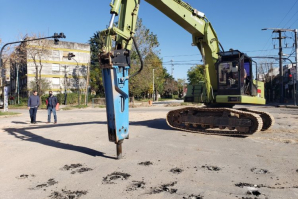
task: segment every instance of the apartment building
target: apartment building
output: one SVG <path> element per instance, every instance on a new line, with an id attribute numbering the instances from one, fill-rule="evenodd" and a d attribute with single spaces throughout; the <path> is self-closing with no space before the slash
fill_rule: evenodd
<path id="1" fill-rule="evenodd" d="M 90 45 L 86 44 L 71 42 L 60 41 L 56 43 L 52 40 L 47 40 L 46 42 L 36 41 L 27 42 L 21 45 L 20 44 L 21 53 L 24 57 L 22 61 L 11 61 L 10 74 L 10 93 L 13 95 L 19 92 L 22 97 L 28 95 L 36 83 L 36 75 L 41 76 L 42 82 L 42 86 L 47 90 L 51 90 L 55 93 L 59 93 L 72 92 L 76 90 L 86 91 L 87 74 L 90 61 Z M 35 72 L 38 71 L 38 74 Z"/>

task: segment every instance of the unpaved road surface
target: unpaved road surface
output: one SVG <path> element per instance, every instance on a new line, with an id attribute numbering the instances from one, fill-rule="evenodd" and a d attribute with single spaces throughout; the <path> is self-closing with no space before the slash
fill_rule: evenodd
<path id="1" fill-rule="evenodd" d="M 193 198 L 223 198 L 298 199 L 298 109 L 253 106 L 249 108 L 271 112 L 276 119 L 276 123 L 270 131 L 257 133 L 245 138 L 196 134 L 183 132 L 171 129 L 167 125 L 165 119 L 167 112 L 179 107 L 156 106 L 130 109 L 130 139 L 124 141 L 123 148 L 123 159 L 115 160 L 116 150 L 115 144 L 108 141 L 105 109 L 86 109 L 63 111 L 58 112 L 58 124 L 45 124 L 47 111 L 39 110 L 37 116 L 38 124 L 34 125 L 29 124 L 28 110 L 13 110 L 24 113 L 17 117 L 0 118 L 0 180 L 0 198 L 7 199 L 11 198 L 30 199 L 50 198 L 54 199 L 77 198 L 182 198 L 188 199 Z"/>

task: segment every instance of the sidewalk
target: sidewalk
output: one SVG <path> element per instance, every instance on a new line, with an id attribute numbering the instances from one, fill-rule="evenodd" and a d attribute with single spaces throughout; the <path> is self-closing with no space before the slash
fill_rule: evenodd
<path id="1" fill-rule="evenodd" d="M 298 109 L 298 108 L 297 104 L 295 107 L 294 102 L 288 103 L 282 103 L 272 102 L 274 103 L 269 103 L 265 105 L 272 106 L 283 108 L 293 108 Z"/>

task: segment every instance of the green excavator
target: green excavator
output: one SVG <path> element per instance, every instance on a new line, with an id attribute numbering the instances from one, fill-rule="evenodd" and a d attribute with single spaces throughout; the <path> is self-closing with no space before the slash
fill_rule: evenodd
<path id="1" fill-rule="evenodd" d="M 209 134 L 232 135 L 249 135 L 261 130 L 266 130 L 272 126 L 274 122 L 274 118 L 268 113 L 246 109 L 233 109 L 232 107 L 237 104 L 265 104 L 264 91 L 264 83 L 256 80 L 257 74 L 253 74 L 253 61 L 249 56 L 237 50 L 224 51 L 220 43 L 216 33 L 211 24 L 204 14 L 182 0 L 145 0 L 190 33 L 192 37 L 192 45 L 197 46 L 202 56 L 205 79 L 197 85 L 188 85 L 185 102 L 201 103 L 206 106 L 201 108 L 189 107 L 171 111 L 167 115 L 166 120 L 169 126 L 175 129 L 186 131 Z M 103 76 L 106 96 L 108 128 L 110 141 L 116 142 L 117 146 L 121 146 L 122 140 L 128 137 L 128 85 L 129 79 L 141 72 L 143 64 L 138 48 L 137 44 L 134 39 L 137 17 L 141 0 L 112 0 L 110 13 L 111 19 L 109 26 L 104 32 L 106 37 L 105 45 L 100 53 L 99 57 L 103 71 Z M 133 42 L 140 57 L 141 65 L 140 70 L 134 74 L 129 74 L 130 62 L 130 54 Z M 117 27 L 114 26 L 116 17 L 118 17 Z M 257 67 L 256 62 L 254 66 Z"/>

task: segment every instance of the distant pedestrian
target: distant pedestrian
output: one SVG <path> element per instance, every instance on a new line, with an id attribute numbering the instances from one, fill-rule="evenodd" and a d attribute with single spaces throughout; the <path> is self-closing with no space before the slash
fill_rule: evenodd
<path id="1" fill-rule="evenodd" d="M 56 125 L 57 121 L 56 108 L 58 101 L 56 97 L 52 94 L 52 91 L 49 91 L 49 97 L 47 99 L 47 105 L 48 115 L 48 119 L 47 123 L 50 123 L 51 121 L 51 114 L 53 111 L 54 118 L 54 122 Z"/>
<path id="2" fill-rule="evenodd" d="M 36 118 L 37 110 L 40 104 L 39 96 L 37 95 L 37 91 L 33 91 L 33 95 L 30 96 L 28 100 L 28 107 L 30 115 L 31 120 L 31 124 L 36 124 Z"/>

